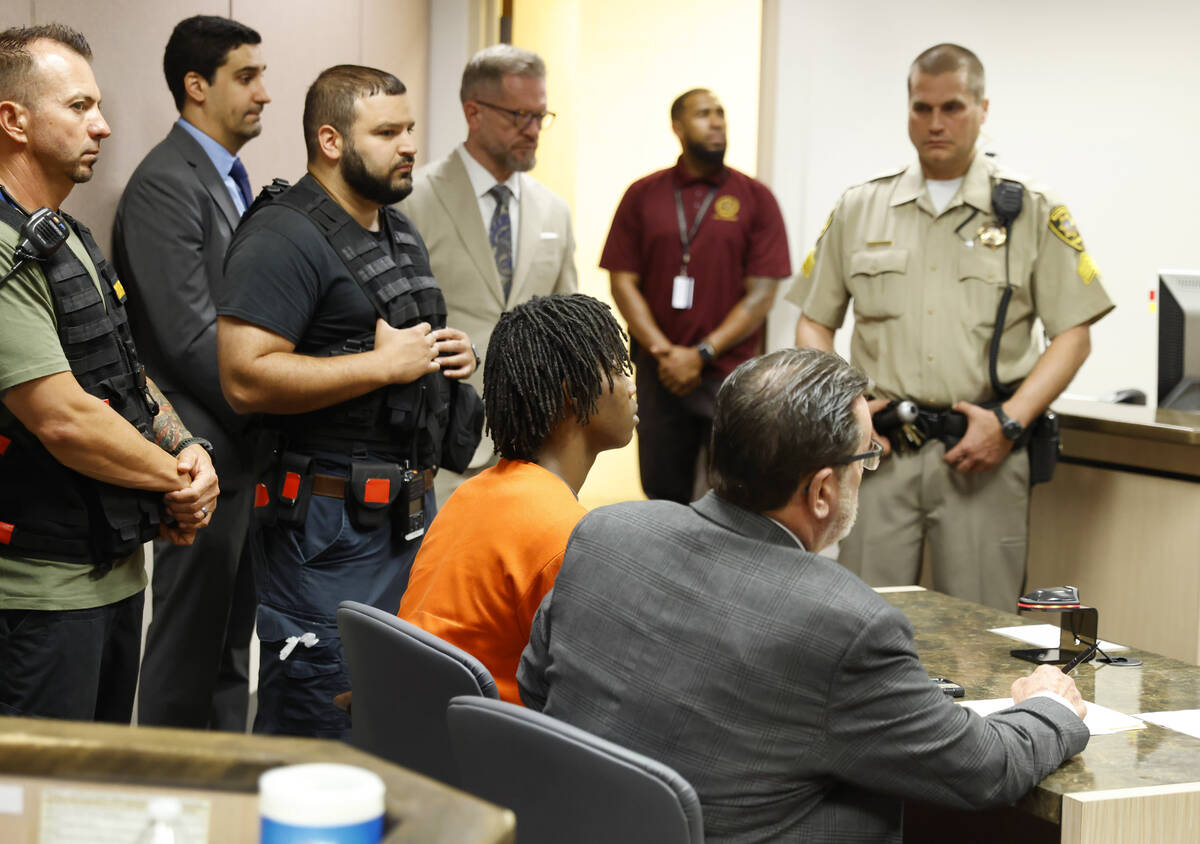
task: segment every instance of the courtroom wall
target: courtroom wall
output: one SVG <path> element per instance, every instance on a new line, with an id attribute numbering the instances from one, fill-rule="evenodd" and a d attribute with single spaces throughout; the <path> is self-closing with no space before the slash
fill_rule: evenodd
<path id="1" fill-rule="evenodd" d="M 417 144 L 423 148 L 428 66 L 429 0 L 346 0 L 333 4 L 314 0 L 79 0 L 32 0 L 22 5 L 23 16 L 6 7 L 1 25 L 64 22 L 83 32 L 94 49 L 94 70 L 103 96 L 102 110 L 113 131 L 103 144 L 93 180 L 74 189 L 64 207 L 88 224 L 107 251 L 112 218 L 125 182 L 145 153 L 166 135 L 178 115 L 162 75 L 162 55 L 168 37 L 177 21 L 195 14 L 228 15 L 256 29 L 263 37 L 263 52 L 268 66 L 266 82 L 272 100 L 263 113 L 263 133 L 240 152 L 256 190 L 277 175 L 293 181 L 304 173 L 305 158 L 301 127 L 304 92 L 320 70 L 337 63 L 361 63 L 385 68 L 405 81 L 417 116 Z"/>

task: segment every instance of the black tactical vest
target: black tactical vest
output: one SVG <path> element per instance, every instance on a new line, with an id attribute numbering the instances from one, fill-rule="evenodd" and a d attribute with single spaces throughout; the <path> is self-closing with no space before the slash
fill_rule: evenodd
<path id="1" fill-rule="evenodd" d="M 59 463 L 30 431 L 14 419 L 0 429 L 0 553 L 109 567 L 112 561 L 134 552 L 142 543 L 158 535 L 162 493 L 123 488 L 91 479 Z M 86 267 L 65 243 L 42 265 L 55 309 L 60 343 L 76 380 L 86 392 L 105 401 L 150 441 L 155 407 L 149 398 L 143 369 L 138 362 L 125 315 L 123 288 L 86 227 L 61 212 L 60 216 L 76 231 L 96 269 L 105 297 L 97 290 Z M 0 223 L 18 231 L 27 218 L 6 202 L 0 200 Z"/>
<path id="2" fill-rule="evenodd" d="M 423 244 L 409 220 L 391 208 L 383 208 L 394 249 L 386 249 L 375 234 L 366 231 L 311 178 L 305 178 L 292 187 L 278 178 L 263 191 L 242 222 L 266 203 L 274 203 L 301 213 L 321 232 L 379 315 L 395 328 L 405 328 L 426 321 L 435 330 L 446 326 L 446 303 L 435 280 Z M 450 416 L 451 382 L 437 371 L 408 384 L 396 384 L 334 406 L 307 413 L 269 417 L 266 424 L 285 433 L 288 448 L 352 454 L 365 452 L 389 457 L 422 468 L 440 465 L 442 442 Z M 330 355 L 362 352 L 373 348 L 374 330 L 316 353 Z"/>

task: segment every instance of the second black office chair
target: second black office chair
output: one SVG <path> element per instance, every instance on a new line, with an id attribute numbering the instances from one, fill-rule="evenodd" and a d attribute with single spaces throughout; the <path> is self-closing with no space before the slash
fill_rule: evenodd
<path id="1" fill-rule="evenodd" d="M 704 837 L 700 803 L 692 786 L 676 771 L 647 757 L 545 715 L 506 702 L 475 697 L 455 697 L 450 703 L 446 720 L 464 789 L 496 804 L 512 809 L 517 815 L 517 839 L 520 844 L 613 844 L 703 844 Z"/>

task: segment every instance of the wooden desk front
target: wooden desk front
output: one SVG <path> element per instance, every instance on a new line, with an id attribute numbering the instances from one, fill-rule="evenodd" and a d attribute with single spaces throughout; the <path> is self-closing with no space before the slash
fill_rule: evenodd
<path id="1" fill-rule="evenodd" d="M 135 786 L 144 791 L 166 789 L 186 791 L 186 796 L 211 800 L 209 839 L 214 844 L 239 844 L 258 841 L 257 778 L 263 771 L 282 765 L 315 762 L 333 762 L 360 766 L 376 772 L 387 786 L 385 844 L 512 844 L 516 819 L 513 813 L 333 740 L 275 737 L 201 731 L 0 717 L 0 783 L 20 785 L 27 795 L 23 813 L 0 812 L 0 840 L 6 844 L 35 843 L 40 796 L 44 788 L 63 785 L 85 789 L 97 786 Z"/>
<path id="2" fill-rule="evenodd" d="M 1086 750 L 1063 765 L 1017 805 L 1025 813 L 1061 828 L 1058 839 L 1066 844 L 1110 844 L 1114 842 L 1144 842 L 1148 844 L 1194 844 L 1200 840 L 1200 739 L 1150 724 L 1145 730 L 1092 737 Z M 1008 698 L 1012 682 L 1034 667 L 1011 656 L 1009 650 L 1020 645 L 987 629 L 1018 624 L 1057 623 L 1058 617 L 1051 613 L 1019 617 L 930 591 L 910 587 L 910 591 L 880 590 L 885 598 L 908 616 L 914 627 L 918 652 L 927 670 L 964 685 L 967 699 Z M 1083 698 L 1127 714 L 1200 708 L 1200 667 L 1136 649 L 1128 653 L 1144 660 L 1143 667 L 1123 668 L 1092 663 L 1083 665 L 1074 674 Z M 963 832 L 962 824 L 996 824 L 993 814 L 944 813 L 953 817 L 944 826 L 945 840 L 974 841 L 985 840 Z M 925 839 L 923 832 L 920 838 L 906 835 L 906 844 Z M 930 812 L 921 809 L 917 813 L 928 821 Z M 1022 841 L 1038 840 L 1036 831 Z"/>

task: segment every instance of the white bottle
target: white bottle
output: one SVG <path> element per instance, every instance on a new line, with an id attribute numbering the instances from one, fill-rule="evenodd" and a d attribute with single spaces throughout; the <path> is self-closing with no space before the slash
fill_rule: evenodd
<path id="1" fill-rule="evenodd" d="M 163 797 L 151 799 L 147 808 L 148 824 L 136 840 L 136 844 L 186 844 L 179 830 L 179 824 L 183 809 L 181 802 L 178 798 Z"/>

